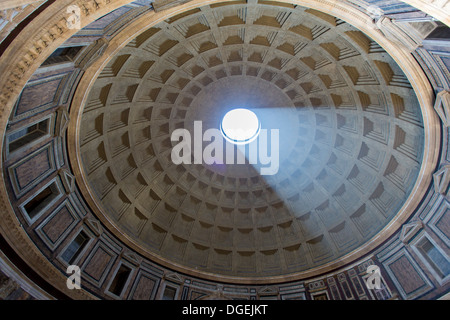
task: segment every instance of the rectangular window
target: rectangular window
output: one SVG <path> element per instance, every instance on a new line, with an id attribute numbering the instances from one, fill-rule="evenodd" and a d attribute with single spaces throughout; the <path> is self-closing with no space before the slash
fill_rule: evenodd
<path id="1" fill-rule="evenodd" d="M 174 300 L 175 298 L 177 289 L 173 287 L 167 286 L 166 286 L 164 290 L 164 291 L 163 295 L 162 300 Z"/>
<path id="2" fill-rule="evenodd" d="M 328 297 L 326 293 L 318 293 L 320 294 L 313 295 L 313 299 L 316 300 L 328 300 Z"/>
<path id="3" fill-rule="evenodd" d="M 436 29 L 435 29 L 424 39 L 427 40 L 435 40 L 448 41 L 448 40 L 450 36 L 450 31 L 448 27 L 444 24 L 440 22 L 437 22 L 438 25 Z"/>
<path id="4" fill-rule="evenodd" d="M 46 207 L 55 199 L 60 195 L 60 191 L 55 182 L 53 182 L 48 186 L 44 189 L 39 192 L 35 197 L 26 203 L 23 207 L 30 220 L 37 218 L 38 214 Z"/>
<path id="5" fill-rule="evenodd" d="M 65 261 L 70 265 L 76 260 L 89 241 L 89 237 L 87 236 L 85 232 L 81 231 L 70 244 L 65 251 L 61 257 Z"/>
<path id="6" fill-rule="evenodd" d="M 33 142 L 49 133 L 49 126 L 50 120 L 48 118 L 40 122 L 33 124 L 14 133 L 8 136 L 8 140 L 9 154 Z"/>
<path id="7" fill-rule="evenodd" d="M 450 262 L 436 246 L 425 236 L 419 243 L 417 247 L 418 247 L 423 256 L 431 266 L 437 273 L 441 278 L 444 278 L 450 274 Z"/>
<path id="8" fill-rule="evenodd" d="M 132 270 L 127 266 L 123 264 L 122 264 L 116 274 L 108 290 L 110 292 L 120 297 L 127 281 L 130 275 Z"/>
<path id="9" fill-rule="evenodd" d="M 77 55 L 83 47 L 84 46 L 77 46 L 75 47 L 71 47 L 59 48 L 52 53 L 46 60 L 42 65 L 42 66 L 46 66 L 61 63 L 73 61 Z"/>

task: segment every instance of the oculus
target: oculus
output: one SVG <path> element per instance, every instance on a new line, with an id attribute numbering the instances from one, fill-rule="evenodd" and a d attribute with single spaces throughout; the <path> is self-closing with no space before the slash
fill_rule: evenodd
<path id="1" fill-rule="evenodd" d="M 255 113 L 247 109 L 242 108 L 238 108 L 230 111 L 226 113 L 221 122 L 220 129 L 223 136 L 228 142 L 239 145 L 247 144 L 255 140 L 258 136 L 261 130 L 261 124 L 258 118 Z"/>

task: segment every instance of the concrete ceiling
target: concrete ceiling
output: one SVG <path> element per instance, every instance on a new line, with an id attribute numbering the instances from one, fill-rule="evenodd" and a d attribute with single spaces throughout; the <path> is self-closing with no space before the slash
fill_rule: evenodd
<path id="1" fill-rule="evenodd" d="M 101 72 L 91 88 L 82 116 L 79 143 L 86 184 L 99 209 L 117 228 L 119 234 L 130 239 L 149 255 L 180 266 L 211 274 L 244 277 L 285 275 L 310 270 L 339 259 L 368 243 L 393 220 L 409 196 L 420 169 L 423 150 L 423 126 L 419 103 L 407 79 L 393 60 L 380 46 L 349 24 L 324 13 L 294 5 L 261 1 L 257 4 L 241 3 L 237 1 L 203 7 L 188 11 L 159 23 L 138 36 L 115 55 Z M 280 130 L 280 164 L 278 174 L 270 176 L 261 175 L 257 167 L 248 164 L 238 165 L 174 164 L 171 159 L 171 132 L 180 127 L 193 132 L 193 121 L 203 121 L 203 129 L 217 128 L 223 113 L 235 106 L 249 106 L 261 119 L 263 128 Z"/>

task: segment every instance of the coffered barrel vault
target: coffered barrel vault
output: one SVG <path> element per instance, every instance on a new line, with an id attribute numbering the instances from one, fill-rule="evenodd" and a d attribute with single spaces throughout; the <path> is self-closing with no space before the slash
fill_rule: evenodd
<path id="1" fill-rule="evenodd" d="M 4 173 L 2 234 L 5 248 L 16 253 L 10 264 L 2 259 L 3 272 L 35 298 L 69 296 L 73 298 L 139 299 L 254 298 L 274 297 L 281 299 L 397 299 L 436 298 L 448 292 L 448 282 L 447 147 L 448 70 L 446 56 L 447 26 L 405 2 L 395 7 L 383 2 L 301 2 L 245 1 L 169 3 L 140 1 L 120 3 L 82 4 L 81 21 L 84 28 L 76 32 L 59 24 L 61 40 L 50 37 L 30 54 L 11 56 L 6 46 L 1 61 L 19 64 L 20 75 L 2 81 L 2 95 L 5 129 L 3 148 Z M 271 176 L 261 175 L 257 167 L 246 165 L 173 164 L 171 132 L 182 127 L 194 132 L 194 121 L 202 121 L 203 129 L 218 128 L 221 117 L 234 106 L 247 106 L 254 110 L 265 127 L 280 129 L 279 173 Z M 81 266 L 84 290 L 70 292 L 65 285 L 65 268 L 71 263 Z M 383 289 L 375 292 L 365 287 L 366 268 L 373 263 L 382 269 Z M 45 13 L 63 12 L 66 4 L 40 4 L 35 23 L 52 23 Z M 20 49 L 20 34 L 11 33 L 5 40 Z M 14 266 L 22 261 L 34 270 L 32 275 Z"/>

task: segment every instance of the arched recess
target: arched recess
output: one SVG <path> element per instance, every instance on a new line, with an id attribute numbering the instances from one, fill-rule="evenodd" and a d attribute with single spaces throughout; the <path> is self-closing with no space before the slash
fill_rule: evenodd
<path id="1" fill-rule="evenodd" d="M 32 21 L 17 37 L 3 54 L 0 69 L 3 76 L 0 79 L 0 131 L 4 134 L 10 113 L 18 96 L 28 80 L 49 55 L 74 34 L 76 30 L 67 28 L 67 7 L 72 4 L 82 6 L 81 28 L 102 16 L 132 1 L 128 0 L 90 1 L 80 1 L 62 0 L 54 3 Z M 394 59 L 404 72 L 416 92 L 423 113 L 425 132 L 425 146 L 423 162 L 418 181 L 402 213 L 387 226 L 391 230 L 396 230 L 405 222 L 411 212 L 420 202 L 425 192 L 432 181 L 432 177 L 439 154 L 440 138 L 440 129 L 439 120 L 433 109 L 434 97 L 432 89 L 424 73 L 407 49 L 392 42 L 379 31 L 369 16 L 344 3 L 328 0 L 311 0 L 297 1 L 280 0 L 280 2 L 293 3 L 328 13 L 348 22 L 367 34 L 382 46 Z M 2 220 L 1 231 L 10 244 L 24 260 L 33 262 L 38 273 L 45 278 L 53 280 L 57 288 L 73 298 L 93 298 L 84 291 L 70 291 L 65 286 L 65 276 L 53 267 L 30 241 L 15 218 L 15 214 L 10 204 L 4 182 L 0 184 L 0 216 Z M 130 40 L 145 29 L 169 17 L 193 8 L 213 3 L 224 2 L 223 0 L 195 0 L 157 13 L 153 12 L 138 19 L 111 41 L 105 52 L 104 59 L 99 60 L 94 66 L 98 67 L 108 62 L 107 57 L 111 57 Z M 76 139 L 77 115 L 73 113 L 69 127 L 71 139 L 69 143 L 74 149 Z M 95 78 L 95 72 L 92 67 L 86 74 L 86 90 Z M 420 5 L 426 6 L 425 1 L 416 1 L 418 9 Z M 82 95 L 78 102 L 82 105 Z M 376 241 L 383 241 L 382 236 Z"/>

